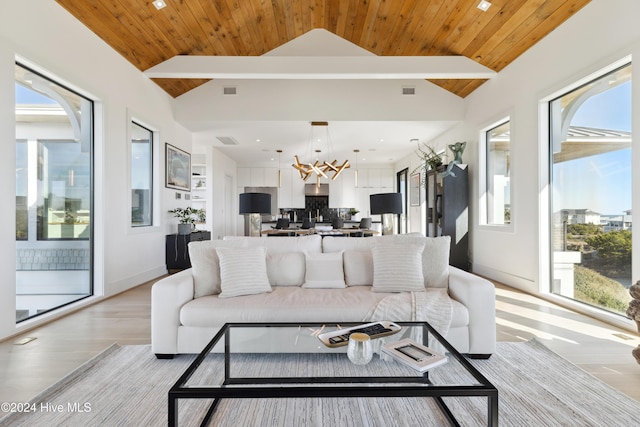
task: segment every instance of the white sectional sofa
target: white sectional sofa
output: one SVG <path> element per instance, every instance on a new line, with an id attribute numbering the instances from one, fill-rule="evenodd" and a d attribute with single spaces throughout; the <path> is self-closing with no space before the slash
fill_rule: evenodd
<path id="1" fill-rule="evenodd" d="M 488 357 L 495 351 L 495 290 L 492 282 L 448 265 L 449 237 L 428 238 L 417 235 L 406 235 L 354 238 L 312 235 L 296 237 L 231 237 L 220 240 L 189 243 L 192 268 L 164 278 L 154 284 L 152 290 L 152 351 L 160 358 L 169 358 L 176 354 L 199 353 L 225 322 L 342 322 L 429 320 L 433 326 L 443 328 L 447 338 L 460 352 L 476 357 Z M 318 345 L 317 339 L 304 340 L 255 336 L 248 335 L 237 340 L 246 341 L 248 352 L 257 339 L 270 340 L 274 351 L 312 352 Z M 430 302 L 425 307 L 415 307 L 417 300 Z M 392 314 L 408 318 L 375 318 Z M 413 307 L 404 307 L 404 300 L 413 301 Z M 264 329 L 254 332 L 264 335 Z"/>

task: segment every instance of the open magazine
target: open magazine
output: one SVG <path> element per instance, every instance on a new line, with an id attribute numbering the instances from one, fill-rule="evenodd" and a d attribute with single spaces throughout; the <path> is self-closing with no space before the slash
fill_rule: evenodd
<path id="1" fill-rule="evenodd" d="M 382 352 L 390 355 L 402 363 L 418 371 L 423 372 L 447 362 L 448 358 L 444 355 L 412 340 L 407 338 L 399 341 L 386 344 L 382 346 Z"/>

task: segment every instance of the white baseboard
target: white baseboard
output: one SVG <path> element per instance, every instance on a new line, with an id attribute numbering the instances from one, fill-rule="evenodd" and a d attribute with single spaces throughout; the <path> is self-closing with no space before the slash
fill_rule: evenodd
<path id="1" fill-rule="evenodd" d="M 491 268 L 491 267 L 486 266 L 473 263 L 473 273 L 480 275 L 489 279 L 494 280 L 521 291 L 534 294 L 539 294 L 539 288 L 538 284 L 535 280 L 515 275 L 514 274 Z"/>
<path id="2" fill-rule="evenodd" d="M 162 265 L 162 266 L 157 267 L 117 281 L 109 283 L 105 283 L 105 296 L 109 297 L 125 291 L 146 282 L 167 274 L 166 266 Z"/>

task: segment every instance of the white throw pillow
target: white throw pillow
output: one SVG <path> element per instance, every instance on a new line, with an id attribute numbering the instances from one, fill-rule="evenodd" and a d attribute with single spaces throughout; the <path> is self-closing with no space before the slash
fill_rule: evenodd
<path id="1" fill-rule="evenodd" d="M 345 279 L 347 286 L 371 286 L 373 283 L 373 270 L 374 272 L 373 258 L 371 250 L 346 250 L 343 254 Z"/>
<path id="2" fill-rule="evenodd" d="M 388 292 L 421 291 L 425 291 L 424 278 L 422 271 L 422 253 L 424 249 L 424 245 L 409 244 L 381 244 L 373 247 L 371 251 L 373 256 L 373 284 L 372 291 L 377 292 Z"/>
<path id="3" fill-rule="evenodd" d="M 423 254 L 423 273 L 425 280 L 425 286 L 428 288 L 448 288 L 449 282 L 449 270 L 450 248 L 451 236 L 440 236 L 442 237 L 430 238 L 425 238 L 425 248 Z"/>
<path id="4" fill-rule="evenodd" d="M 448 288 L 449 266 L 450 244 L 451 240 L 451 236 L 429 237 L 425 237 L 413 234 L 400 234 L 402 235 L 382 236 L 382 240 L 387 239 L 388 242 L 392 242 L 397 244 L 401 243 L 420 244 L 425 246 L 422 257 L 422 261 L 424 281 L 427 288 Z"/>
<path id="5" fill-rule="evenodd" d="M 305 256 L 304 252 L 273 253 L 268 249 L 266 259 L 267 273 L 271 286 L 300 286 L 304 283 L 305 277 Z"/>
<path id="6" fill-rule="evenodd" d="M 219 260 L 216 252 L 216 248 L 221 247 L 243 247 L 247 244 L 242 241 L 207 240 L 203 241 L 190 242 L 188 245 L 188 250 L 191 263 L 194 286 L 194 298 L 210 295 L 219 294 L 221 290 L 220 285 L 221 281 L 220 277 Z"/>
<path id="7" fill-rule="evenodd" d="M 334 253 L 305 253 L 306 264 L 305 281 L 302 288 L 346 288 L 344 277 L 343 266 L 343 251 Z"/>
<path id="8" fill-rule="evenodd" d="M 271 292 L 271 287 L 268 279 L 266 267 L 266 249 L 263 247 L 250 247 L 246 248 L 216 248 L 219 259 L 221 283 L 221 292 L 218 298 L 225 298 L 269 292 Z"/>

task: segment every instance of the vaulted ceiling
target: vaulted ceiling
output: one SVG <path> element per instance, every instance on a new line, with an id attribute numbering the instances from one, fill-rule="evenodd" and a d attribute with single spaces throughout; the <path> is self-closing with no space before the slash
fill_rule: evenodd
<path id="1" fill-rule="evenodd" d="M 378 56 L 464 56 L 498 72 L 591 1 L 588 0 L 494 0 L 486 13 L 477 8 L 480 0 L 166 0 L 167 6 L 157 11 L 150 0 L 55 0 L 137 68 L 144 71 L 177 55 L 238 56 L 257 56 L 262 55 L 316 28 L 322 28 Z M 209 80 L 194 78 L 153 78 L 155 82 L 173 97 L 177 97 Z M 433 83 L 464 98 L 485 82 L 481 79 L 433 79 Z"/>

